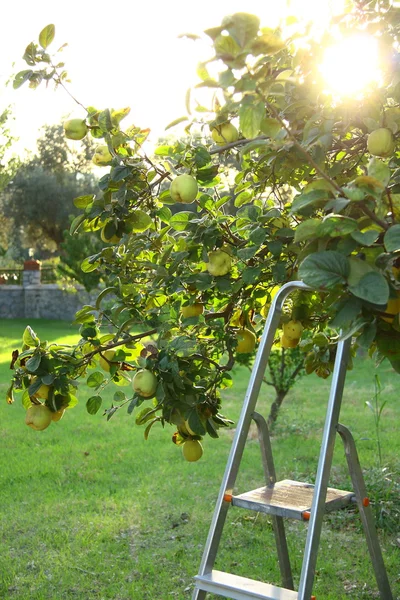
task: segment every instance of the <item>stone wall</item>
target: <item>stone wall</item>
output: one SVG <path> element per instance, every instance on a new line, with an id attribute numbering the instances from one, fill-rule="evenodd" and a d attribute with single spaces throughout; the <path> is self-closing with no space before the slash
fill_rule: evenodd
<path id="1" fill-rule="evenodd" d="M 80 309 L 84 304 L 92 304 L 95 300 L 97 292 L 88 293 L 82 286 L 78 286 L 77 291 L 73 292 L 61 289 L 57 284 L 28 284 L 29 278 L 24 278 L 24 285 L 0 285 L 0 318 L 37 318 L 48 319 L 73 320 L 76 311 Z"/>

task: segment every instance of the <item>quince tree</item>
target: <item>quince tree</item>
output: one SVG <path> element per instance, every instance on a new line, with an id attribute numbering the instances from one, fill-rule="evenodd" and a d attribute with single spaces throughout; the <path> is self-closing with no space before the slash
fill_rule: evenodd
<path id="1" fill-rule="evenodd" d="M 400 155 L 397 151 L 400 121 L 399 9 L 386 2 L 354 2 L 343 15 L 336 16 L 319 41 L 306 30 L 291 25 L 290 33 L 261 27 L 258 16 L 237 12 L 205 32 L 212 44 L 212 57 L 198 69 L 201 87 L 216 91 L 212 109 L 187 100 L 188 114 L 175 122 L 186 122 L 186 138 L 158 146 L 150 157 L 144 144 L 150 130 L 136 126 L 122 127 L 130 109 L 83 107 L 80 120 L 66 123 L 67 136 L 91 136 L 99 141 L 93 161 L 105 171 L 99 182 L 100 194 L 77 197 L 74 202 L 82 213 L 71 224 L 71 232 L 98 232 L 106 246 L 82 262 L 83 272 L 99 271 L 107 285 L 99 291 L 96 303 L 79 309 L 74 322 L 80 325 L 80 341 L 74 346 L 53 345 L 39 340 L 30 327 L 24 333 L 22 351 L 13 356 L 14 375 L 7 399 L 12 403 L 14 390 L 21 391 L 26 410 L 42 402 L 53 414 L 71 408 L 77 401 L 80 379 L 94 390 L 86 405 L 92 415 L 102 407 L 104 387 L 115 384 L 114 401 L 105 410 L 108 419 L 124 406 L 145 429 L 146 439 L 153 424 L 175 426 L 173 441 L 183 447 L 189 461 L 200 458 L 202 436 L 217 438 L 219 429 L 231 423 L 221 412 L 221 390 L 232 385 L 231 371 L 236 362 L 252 360 L 272 297 L 280 285 L 292 280 L 302 280 L 315 291 L 294 294 L 282 320 L 284 348 L 298 346 L 305 352 L 305 371 L 325 378 L 331 372 L 339 331 L 380 360 L 386 359 L 400 373 L 400 324 L 397 298 L 400 293 Z M 344 36 L 360 30 L 377 38 L 382 56 L 382 81 L 356 100 L 341 100 L 323 92 L 319 68 L 324 48 L 334 41 L 337 30 Z M 27 82 L 33 89 L 44 82 L 67 88 L 65 65 L 47 52 L 56 32 L 51 24 L 41 31 L 38 43 L 29 43 L 24 56 L 29 68 L 15 75 L 15 89 Z M 39 399 L 37 391 L 48 385 L 47 399 Z M 221 66 L 218 77 L 211 75 L 211 63 Z M 123 387 L 134 381 L 133 394 Z M 310 335 L 301 342 L 303 327 Z"/>

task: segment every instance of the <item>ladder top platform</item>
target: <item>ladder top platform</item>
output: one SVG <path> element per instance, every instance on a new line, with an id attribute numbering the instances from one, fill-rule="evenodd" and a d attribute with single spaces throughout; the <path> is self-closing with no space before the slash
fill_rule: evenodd
<path id="1" fill-rule="evenodd" d="M 212 569 L 211 573 L 195 577 L 197 583 L 204 591 L 216 594 L 224 595 L 234 600 L 251 600 L 255 599 L 264 600 L 298 600 L 298 593 L 294 591 L 258 581 Z"/>
<path id="2" fill-rule="evenodd" d="M 303 512 L 310 512 L 311 508 L 314 490 L 314 485 L 297 481 L 287 480 L 282 480 L 272 485 L 263 487 L 232 497 L 232 505 L 248 509 L 289 518 L 303 520 Z M 351 503 L 354 496 L 354 492 L 345 491 L 328 487 L 326 496 L 325 507 L 326 512 L 339 509 Z"/>

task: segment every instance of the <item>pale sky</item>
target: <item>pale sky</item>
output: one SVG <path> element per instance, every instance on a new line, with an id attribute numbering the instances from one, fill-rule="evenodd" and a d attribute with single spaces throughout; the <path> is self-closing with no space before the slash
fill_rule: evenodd
<path id="1" fill-rule="evenodd" d="M 20 146 L 34 149 L 42 124 L 60 122 L 63 116 L 84 117 L 85 113 L 60 89 L 55 92 L 40 86 L 36 91 L 24 86 L 18 90 L 6 89 L 3 85 L 12 72 L 29 68 L 21 58 L 27 43 L 37 40 L 40 30 L 50 22 L 56 25 L 56 39 L 48 50 L 52 52 L 65 42 L 69 45 L 62 53 L 71 79 L 70 90 L 85 106 L 93 105 L 99 108 L 131 106 L 131 114 L 125 122 L 151 128 L 153 141 L 162 134 L 165 126 L 171 121 L 186 114 L 185 95 L 187 88 L 199 82 L 196 73 L 196 64 L 212 55 L 205 44 L 177 38 L 179 34 L 187 32 L 200 34 L 208 27 L 219 25 L 225 15 L 240 11 L 256 14 L 260 17 L 263 25 L 275 27 L 287 8 L 287 0 L 203 0 L 196 2 L 177 0 L 121 0 L 104 3 L 71 0 L 64 2 L 57 0 L 15 0 L 7 3 L 7 9 L 3 10 L 2 33 L 0 37 L 0 110 L 10 103 L 14 105 L 15 122 L 14 131 L 21 138 Z M 292 11 L 324 17 L 327 7 L 335 0 L 291 0 Z"/>

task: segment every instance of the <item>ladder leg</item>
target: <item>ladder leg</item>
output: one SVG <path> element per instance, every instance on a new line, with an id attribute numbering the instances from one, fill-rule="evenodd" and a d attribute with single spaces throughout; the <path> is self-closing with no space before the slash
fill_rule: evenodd
<path id="1" fill-rule="evenodd" d="M 336 427 L 338 423 L 351 342 L 351 337 L 338 344 L 327 412 L 324 429 L 316 478 L 313 498 L 302 567 L 298 592 L 298 600 L 309 600 L 312 593 L 317 557 L 323 518 L 325 510 L 325 501 L 333 455 L 336 433 Z"/>
<path id="2" fill-rule="evenodd" d="M 345 454 L 360 514 L 375 575 L 380 595 L 382 600 L 393 600 L 393 598 L 384 563 L 371 508 L 369 505 L 369 501 L 354 439 L 348 428 L 338 423 L 337 430 L 341 437 L 344 445 Z"/>
<path id="3" fill-rule="evenodd" d="M 300 289 L 309 290 L 310 288 L 301 282 L 290 282 L 282 287 L 275 297 L 268 315 L 264 331 L 255 360 L 254 365 L 233 440 L 210 527 L 199 570 L 199 576 L 212 572 L 230 502 L 229 498 L 232 494 L 251 421 L 267 365 L 276 330 L 279 324 L 283 303 L 286 297 L 295 290 Z M 206 597 L 198 588 L 197 583 L 191 600 L 202 600 Z"/>
<path id="4" fill-rule="evenodd" d="M 287 589 L 294 590 L 294 586 L 286 537 L 283 518 L 278 516 L 272 516 L 272 521 L 276 543 L 278 558 L 282 581 L 282 586 Z M 276 475 L 268 426 L 263 416 L 254 411 L 252 417 L 257 426 L 265 478 L 267 486 L 276 482 Z"/>

